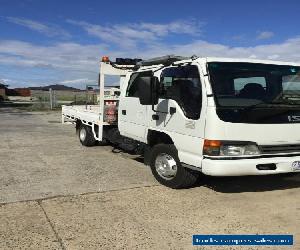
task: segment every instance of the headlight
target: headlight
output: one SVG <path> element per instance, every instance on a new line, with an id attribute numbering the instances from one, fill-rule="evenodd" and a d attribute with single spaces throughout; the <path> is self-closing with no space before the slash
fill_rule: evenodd
<path id="1" fill-rule="evenodd" d="M 217 156 L 233 156 L 254 155 L 259 155 L 260 153 L 258 146 L 255 143 L 251 142 L 243 142 L 237 141 L 239 142 L 229 141 L 205 140 L 203 148 L 203 153 L 204 155 Z"/>
<path id="2" fill-rule="evenodd" d="M 255 145 L 222 145 L 220 148 L 220 155 L 223 156 L 232 156 L 249 155 L 255 155 L 260 154 L 258 147 Z"/>

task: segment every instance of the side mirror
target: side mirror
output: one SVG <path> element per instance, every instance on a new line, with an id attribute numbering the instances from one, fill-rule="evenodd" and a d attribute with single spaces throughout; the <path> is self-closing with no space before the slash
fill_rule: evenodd
<path id="1" fill-rule="evenodd" d="M 138 89 L 140 104 L 143 105 L 156 105 L 158 102 L 159 82 L 157 77 L 152 76 L 149 76 L 145 77 L 139 77 L 137 85 L 138 85 Z"/>

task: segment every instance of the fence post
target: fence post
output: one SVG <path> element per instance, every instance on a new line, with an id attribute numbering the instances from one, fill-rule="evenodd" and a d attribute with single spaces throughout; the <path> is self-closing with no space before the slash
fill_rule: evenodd
<path id="1" fill-rule="evenodd" d="M 56 108 L 57 106 L 57 97 L 56 99 L 57 91 L 55 90 L 53 90 L 53 108 Z"/>
<path id="2" fill-rule="evenodd" d="M 50 106 L 51 111 L 53 108 L 53 95 L 52 88 L 49 88 L 49 92 Z"/>

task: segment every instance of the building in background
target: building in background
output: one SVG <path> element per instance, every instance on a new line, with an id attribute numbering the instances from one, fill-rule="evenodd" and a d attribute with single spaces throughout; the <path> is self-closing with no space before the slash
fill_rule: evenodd
<path id="1" fill-rule="evenodd" d="M 3 101 L 7 99 L 6 93 L 8 85 L 3 85 L 5 84 L 0 83 L 0 101 Z"/>
<path id="2" fill-rule="evenodd" d="M 28 88 L 15 88 L 14 91 L 16 92 L 17 96 L 28 97 L 32 96 L 31 95 L 31 90 Z"/>

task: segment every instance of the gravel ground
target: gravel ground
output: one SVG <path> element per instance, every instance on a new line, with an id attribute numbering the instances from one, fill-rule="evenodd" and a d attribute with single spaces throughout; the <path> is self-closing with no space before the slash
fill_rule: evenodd
<path id="1" fill-rule="evenodd" d="M 198 249 L 192 246 L 192 234 L 294 234 L 295 245 L 288 249 L 300 249 L 300 176 L 273 176 L 220 178 L 202 177 L 196 187 L 184 190 L 172 190 L 158 184 L 151 175 L 150 169 L 141 163 L 142 158 L 124 153 L 112 153 L 112 146 L 86 148 L 81 146 L 75 134 L 73 125 L 60 125 L 60 112 L 25 112 L 10 108 L 0 108 L 0 136 L 2 143 L 0 151 L 0 249 Z M 274 247 L 236 247 L 232 249 L 273 249 Z M 200 249 L 216 249 L 212 247 L 206 247 Z M 231 249 L 227 248 L 218 247 L 217 249 Z"/>

